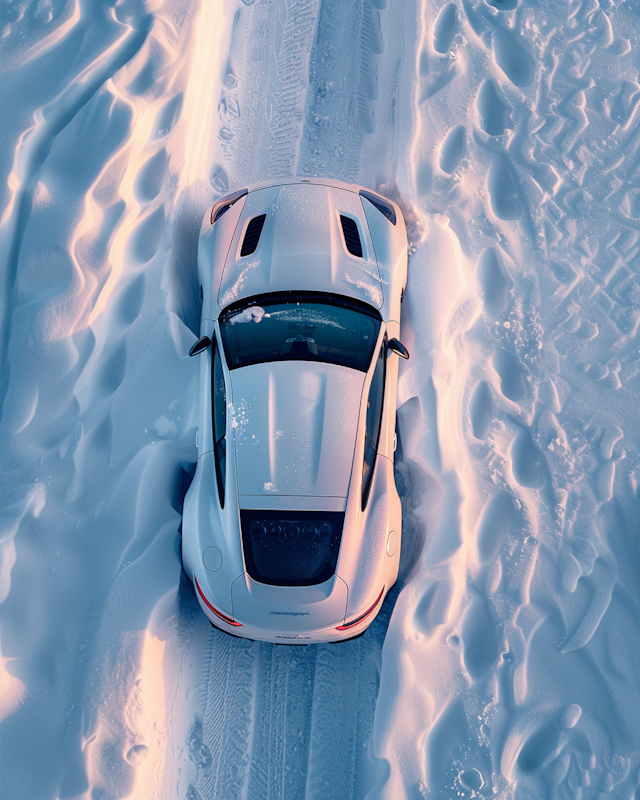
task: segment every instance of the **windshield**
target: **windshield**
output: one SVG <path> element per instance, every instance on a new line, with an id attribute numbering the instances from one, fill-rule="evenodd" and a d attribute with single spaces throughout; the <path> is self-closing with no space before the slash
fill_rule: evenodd
<path id="1" fill-rule="evenodd" d="M 316 297 L 309 299 L 299 296 L 291 299 L 265 298 L 226 312 L 220 317 L 220 327 L 229 369 L 270 361 L 297 360 L 327 362 L 367 371 L 377 339 L 381 321 L 375 311 L 349 303 L 326 302 Z"/>

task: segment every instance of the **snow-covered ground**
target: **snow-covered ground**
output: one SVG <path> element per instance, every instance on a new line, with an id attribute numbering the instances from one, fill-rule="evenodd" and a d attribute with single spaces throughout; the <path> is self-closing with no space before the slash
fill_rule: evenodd
<path id="1" fill-rule="evenodd" d="M 640 376 L 640 226 L 638 41 L 640 10 L 631 0 L 119 0 L 16 0 L 0 5 L 0 339 L 2 415 L 0 429 L 0 799 L 5 800 L 198 800 L 495 798 L 573 800 L 640 797 L 640 429 L 638 407 Z M 364 638 L 340 645 L 288 648 L 233 639 L 210 628 L 179 568 L 180 512 L 196 459 L 194 407 L 198 366 L 186 357 L 197 327 L 195 252 L 202 213 L 215 197 L 251 182 L 290 174 L 331 176 L 382 190 L 405 208 L 411 248 L 402 337 L 413 353 L 399 379 L 397 484 L 403 500 L 403 554 L 399 581 Z"/>

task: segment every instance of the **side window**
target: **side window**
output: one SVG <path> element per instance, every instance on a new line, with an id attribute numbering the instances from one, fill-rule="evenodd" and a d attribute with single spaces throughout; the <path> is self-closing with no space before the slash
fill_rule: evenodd
<path id="1" fill-rule="evenodd" d="M 227 411 L 225 381 L 217 340 L 214 340 L 212 374 L 212 400 L 214 456 L 219 497 L 221 507 L 224 507 L 225 494 L 226 456 L 226 415 Z"/>
<path id="2" fill-rule="evenodd" d="M 364 510 L 369 494 L 379 439 L 382 415 L 386 358 L 386 342 L 380 349 L 367 400 L 365 447 L 364 454 L 362 484 L 362 509 Z"/>

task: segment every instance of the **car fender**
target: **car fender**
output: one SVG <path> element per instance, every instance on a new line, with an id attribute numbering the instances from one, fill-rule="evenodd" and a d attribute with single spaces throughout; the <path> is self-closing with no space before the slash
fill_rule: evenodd
<path id="1" fill-rule="evenodd" d="M 383 456 L 377 455 L 369 498 L 364 511 L 360 511 L 360 498 L 358 492 L 357 505 L 350 501 L 345 520 L 345 530 L 336 572 L 349 587 L 347 611 L 347 619 L 373 604 L 384 585 L 386 592 L 394 584 L 397 577 L 400 552 L 401 526 L 401 504 L 395 485 L 392 462 Z M 387 541 L 392 530 L 397 534 L 397 546 L 391 557 L 387 552 Z"/>
<path id="2" fill-rule="evenodd" d="M 216 320 L 221 310 L 218 304 L 218 291 L 224 267 L 232 240 L 246 200 L 246 195 L 236 202 L 212 225 L 210 220 L 211 214 L 211 209 L 207 210 L 203 219 L 198 247 L 198 275 L 200 284 L 203 293 L 201 319 L 207 319 Z"/>
<path id="3" fill-rule="evenodd" d="M 224 509 L 220 508 L 215 488 L 216 480 L 213 452 L 209 452 L 199 458 L 195 475 L 184 501 L 182 549 L 184 569 L 191 579 L 196 575 L 199 583 L 208 599 L 222 611 L 231 615 L 232 607 L 231 587 L 234 580 L 245 571 L 242 552 L 237 497 L 234 483 L 227 482 L 227 498 Z M 209 547 L 219 549 L 221 560 L 220 566 L 213 571 L 205 566 L 204 555 Z"/>
<path id="4" fill-rule="evenodd" d="M 408 258 L 406 229 L 401 211 L 397 204 L 392 203 L 398 220 L 394 226 L 367 198 L 361 197 L 362 204 L 372 240 L 383 290 L 383 305 L 380 310 L 384 322 L 393 319 L 399 322 L 400 316 L 400 304 L 401 296 L 407 281 L 407 266 Z"/>

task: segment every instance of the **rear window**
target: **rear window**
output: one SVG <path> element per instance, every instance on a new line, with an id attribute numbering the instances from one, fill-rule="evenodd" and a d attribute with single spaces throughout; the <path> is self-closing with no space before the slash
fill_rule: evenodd
<path id="1" fill-rule="evenodd" d="M 378 313 L 355 304 L 324 301 L 316 296 L 312 297 L 297 296 L 290 299 L 270 297 L 255 300 L 224 312 L 220 319 L 220 328 L 229 369 L 270 361 L 297 360 L 327 362 L 367 371 L 377 339 L 381 321 Z"/>
<path id="2" fill-rule="evenodd" d="M 365 509 L 370 489 L 373 471 L 379 441 L 383 401 L 387 346 L 385 341 L 379 353 L 376 368 L 372 377 L 367 403 L 365 445 L 363 465 L 361 509 Z"/>
<path id="3" fill-rule="evenodd" d="M 243 546 L 247 571 L 251 578 L 263 584 L 286 586 L 302 586 L 318 584 L 327 580 L 335 573 L 344 519 L 344 512 L 274 511 L 256 510 L 240 510 Z"/>

